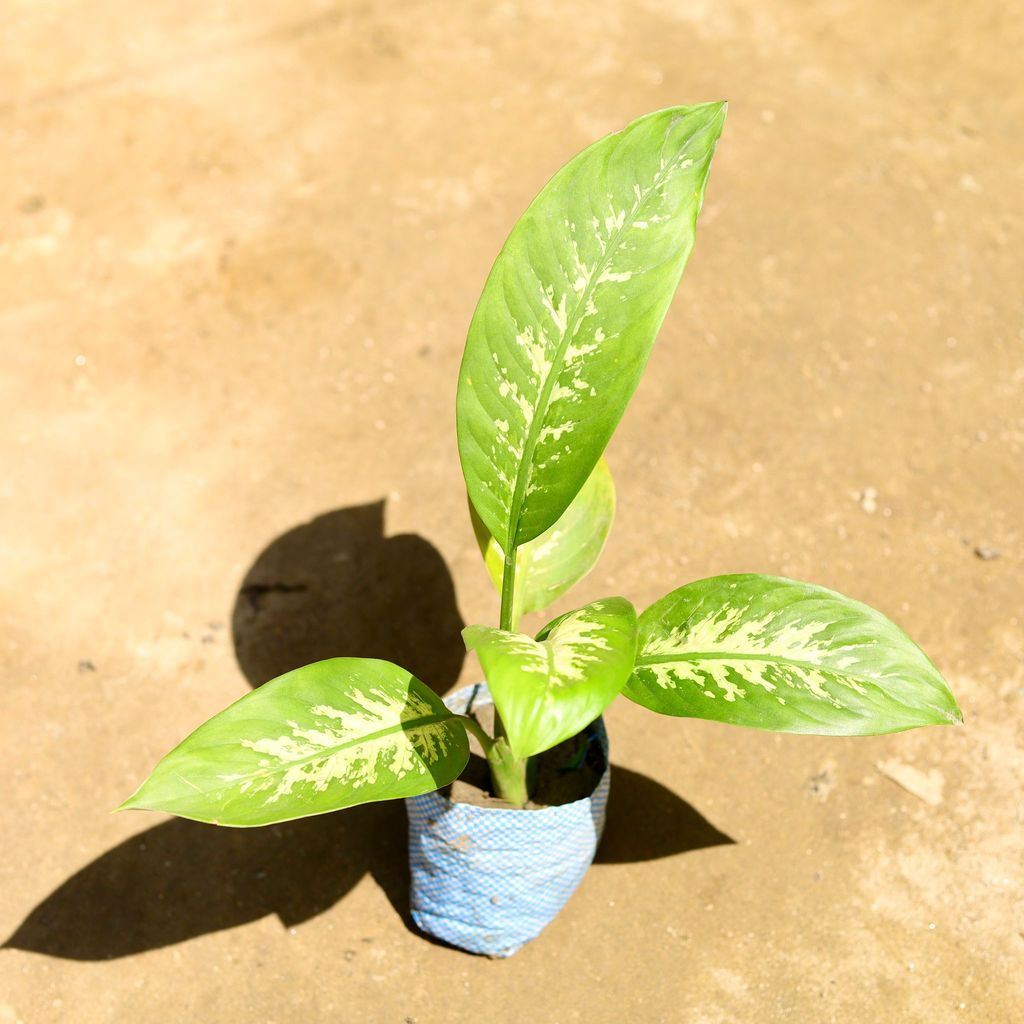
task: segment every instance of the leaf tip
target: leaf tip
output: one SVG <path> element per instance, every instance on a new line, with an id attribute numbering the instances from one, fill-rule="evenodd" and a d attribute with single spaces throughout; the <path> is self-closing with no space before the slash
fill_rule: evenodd
<path id="1" fill-rule="evenodd" d="M 725 121 L 728 111 L 729 101 L 725 100 L 713 101 L 702 104 L 699 108 L 704 115 L 708 125 L 716 127 L 720 131 Z"/>
<path id="2" fill-rule="evenodd" d="M 942 714 L 943 721 L 939 724 L 944 724 L 956 726 L 960 726 L 964 724 L 964 714 L 947 683 L 943 679 L 943 697 L 942 706 L 936 709 Z"/>
<path id="3" fill-rule="evenodd" d="M 949 698 L 940 705 L 933 703 L 924 706 L 930 714 L 922 724 L 929 725 L 951 726 L 958 727 L 964 725 L 964 718 L 963 711 L 947 688 L 945 696 Z"/>
<path id="4" fill-rule="evenodd" d="M 144 802 L 143 796 L 145 791 L 151 780 L 151 777 L 145 780 L 135 791 L 120 804 L 111 811 L 112 814 L 128 810 L 150 810 L 154 809 L 151 805 Z"/>

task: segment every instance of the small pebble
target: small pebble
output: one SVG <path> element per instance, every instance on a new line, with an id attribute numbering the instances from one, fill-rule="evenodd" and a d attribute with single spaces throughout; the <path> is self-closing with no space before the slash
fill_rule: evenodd
<path id="1" fill-rule="evenodd" d="M 78 661 L 77 669 L 81 673 L 85 673 L 96 672 L 96 666 L 90 659 L 82 659 Z"/>
<path id="2" fill-rule="evenodd" d="M 932 806 L 937 806 L 942 803 L 945 778 L 938 769 L 930 769 L 926 772 L 911 765 L 894 758 L 876 762 L 876 770 L 906 791 Z"/>
<path id="3" fill-rule="evenodd" d="M 42 196 L 36 195 L 31 195 L 24 199 L 19 205 L 20 212 L 26 214 L 32 214 L 41 210 L 45 205 L 45 200 Z"/>
<path id="4" fill-rule="evenodd" d="M 974 548 L 974 554 L 980 559 L 984 561 L 993 560 L 999 558 L 1001 553 L 999 549 L 989 546 L 979 545 Z"/>

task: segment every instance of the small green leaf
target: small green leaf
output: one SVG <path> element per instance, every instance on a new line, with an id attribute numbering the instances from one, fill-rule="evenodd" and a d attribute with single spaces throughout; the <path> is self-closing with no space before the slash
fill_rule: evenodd
<path id="1" fill-rule="evenodd" d="M 542 752 L 573 736 L 597 718 L 621 690 L 633 666 L 636 648 L 636 611 L 624 598 L 606 598 L 555 619 L 534 640 L 524 635 L 482 626 L 470 626 L 463 630 L 467 650 L 476 650 L 513 753 L 520 758 Z"/>
<path id="2" fill-rule="evenodd" d="M 463 725 L 424 684 L 396 665 L 375 659 L 336 658 L 302 667 L 262 685 L 205 723 L 160 761 L 149 778 L 119 809 L 138 808 L 167 812 L 196 820 L 235 826 L 263 825 L 380 800 L 405 797 L 432 791 L 456 779 L 468 762 L 468 739 Z"/>
<path id="3" fill-rule="evenodd" d="M 725 119 L 725 103 L 658 110 L 592 145 L 564 166 L 539 193 L 511 232 L 488 277 L 470 327 L 458 384 L 457 423 L 460 455 L 471 503 L 488 529 L 506 551 L 535 539 L 556 523 L 593 470 L 636 387 L 691 250 L 714 149 Z"/>
<path id="4" fill-rule="evenodd" d="M 818 586 L 770 576 L 733 575 L 710 578 L 683 586 L 648 608 L 640 617 L 637 665 L 624 691 L 628 698 L 656 712 L 787 732 L 839 735 L 870 735 L 900 731 L 922 725 L 955 723 L 963 718 L 951 693 L 931 661 L 897 626 L 870 607 Z"/>
<path id="5" fill-rule="evenodd" d="M 514 596 L 516 622 L 520 614 L 543 610 L 589 573 L 598 559 L 610 532 L 615 510 L 615 489 L 607 462 L 601 458 L 585 484 L 558 521 L 542 535 L 518 548 Z M 474 531 L 490 575 L 497 589 L 501 591 L 504 567 L 504 553 L 498 541 L 491 535 L 471 505 L 470 507 Z"/>

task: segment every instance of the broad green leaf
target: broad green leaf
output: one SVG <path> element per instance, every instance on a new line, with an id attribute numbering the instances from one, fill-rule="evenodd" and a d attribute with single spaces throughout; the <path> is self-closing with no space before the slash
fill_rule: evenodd
<path id="1" fill-rule="evenodd" d="M 601 457 L 587 481 L 558 521 L 540 536 L 517 548 L 514 621 L 523 613 L 543 610 L 590 572 L 599 557 L 611 528 L 615 509 L 615 489 L 607 462 Z M 501 591 L 504 567 L 504 553 L 500 544 L 489 532 L 471 505 L 470 507 L 474 531 L 488 570 L 497 589 Z"/>
<path id="2" fill-rule="evenodd" d="M 756 575 L 726 575 L 685 585 L 648 608 L 640 617 L 637 665 L 623 693 L 634 701 L 657 712 L 788 732 L 839 735 L 869 735 L 900 731 L 921 725 L 956 723 L 962 716 L 952 695 L 932 662 L 898 627 L 872 608 L 822 587 L 781 578 Z"/>
<path id="3" fill-rule="evenodd" d="M 513 754 L 525 758 L 548 749 L 579 732 L 600 715 L 624 686 L 632 668 L 636 649 L 636 611 L 624 598 L 609 598 L 595 602 L 555 619 L 534 640 L 528 636 L 483 626 L 470 626 L 463 630 L 467 650 L 476 650 Z"/>
<path id="4" fill-rule="evenodd" d="M 666 109 L 644 117 L 584 150 L 550 180 L 514 227 L 490 272 L 470 327 L 458 385 L 457 420 L 460 455 L 471 502 L 491 534 L 507 549 L 529 542 L 555 524 L 590 475 L 634 391 L 691 250 L 713 152 L 725 118 L 725 103 Z"/>
<path id="5" fill-rule="evenodd" d="M 389 661 L 338 657 L 305 666 L 265 683 L 205 723 L 160 761 L 149 778 L 121 807 L 164 811 L 197 820 L 235 826 L 263 825 L 379 800 L 406 797 L 435 790 L 458 777 L 468 760 L 468 739 L 463 725 L 423 683 Z"/>

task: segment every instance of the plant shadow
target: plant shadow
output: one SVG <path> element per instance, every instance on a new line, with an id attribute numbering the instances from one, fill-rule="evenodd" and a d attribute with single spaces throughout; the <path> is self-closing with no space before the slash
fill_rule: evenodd
<path id="1" fill-rule="evenodd" d="M 155 949 L 276 914 L 285 927 L 294 927 L 333 907 L 367 874 L 371 874 L 407 927 L 414 929 L 409 918 L 405 812 L 397 803 L 380 803 L 261 829 L 230 829 L 178 819 L 164 822 L 124 841 L 75 874 L 33 909 L 3 946 L 73 960 L 107 960 Z M 666 787 L 626 768 L 615 766 L 608 822 L 596 863 L 621 864 L 654 859 L 734 842 Z"/>
<path id="2" fill-rule="evenodd" d="M 662 784 L 640 773 L 613 764 L 605 830 L 595 858 L 595 864 L 622 864 L 649 861 L 716 846 L 734 844 L 735 840 L 715 827 L 693 807 Z"/>
<path id="3" fill-rule="evenodd" d="M 2 946 L 74 960 L 107 960 L 159 948 L 275 914 L 286 927 L 296 926 L 333 907 L 369 872 L 410 930 L 405 812 L 398 803 L 379 803 L 260 829 L 221 828 L 180 819 L 167 820 L 122 842 L 74 874 L 34 908 Z M 383 658 L 401 664 L 442 694 L 458 679 L 464 655 L 453 582 L 441 555 L 426 539 L 413 535 L 384 537 L 384 502 L 333 511 L 282 534 L 263 551 L 246 575 L 235 602 L 232 623 L 237 662 L 253 687 L 302 664 L 341 654 Z M 597 863 L 617 864 L 648 860 L 733 842 L 667 788 L 631 770 L 613 768 L 613 800 Z"/>
<path id="4" fill-rule="evenodd" d="M 242 581 L 231 618 L 237 662 L 252 687 L 303 665 L 336 656 L 383 658 L 403 666 L 441 695 L 457 681 L 465 657 L 461 633 L 464 623 L 458 610 L 452 578 L 441 554 L 426 539 L 414 534 L 384 536 L 384 501 L 331 511 L 280 535 L 260 554 Z"/>
<path id="5" fill-rule="evenodd" d="M 380 804 L 258 829 L 223 828 L 175 818 L 151 828 L 119 844 L 73 875 L 33 910 L 3 946 L 74 960 L 106 960 L 151 950 L 276 914 L 285 926 L 294 926 L 328 909 L 349 892 L 369 869 L 369 845 L 374 845 L 384 869 L 373 866 L 393 903 L 402 879 L 392 876 L 402 857 L 402 808 Z"/>

